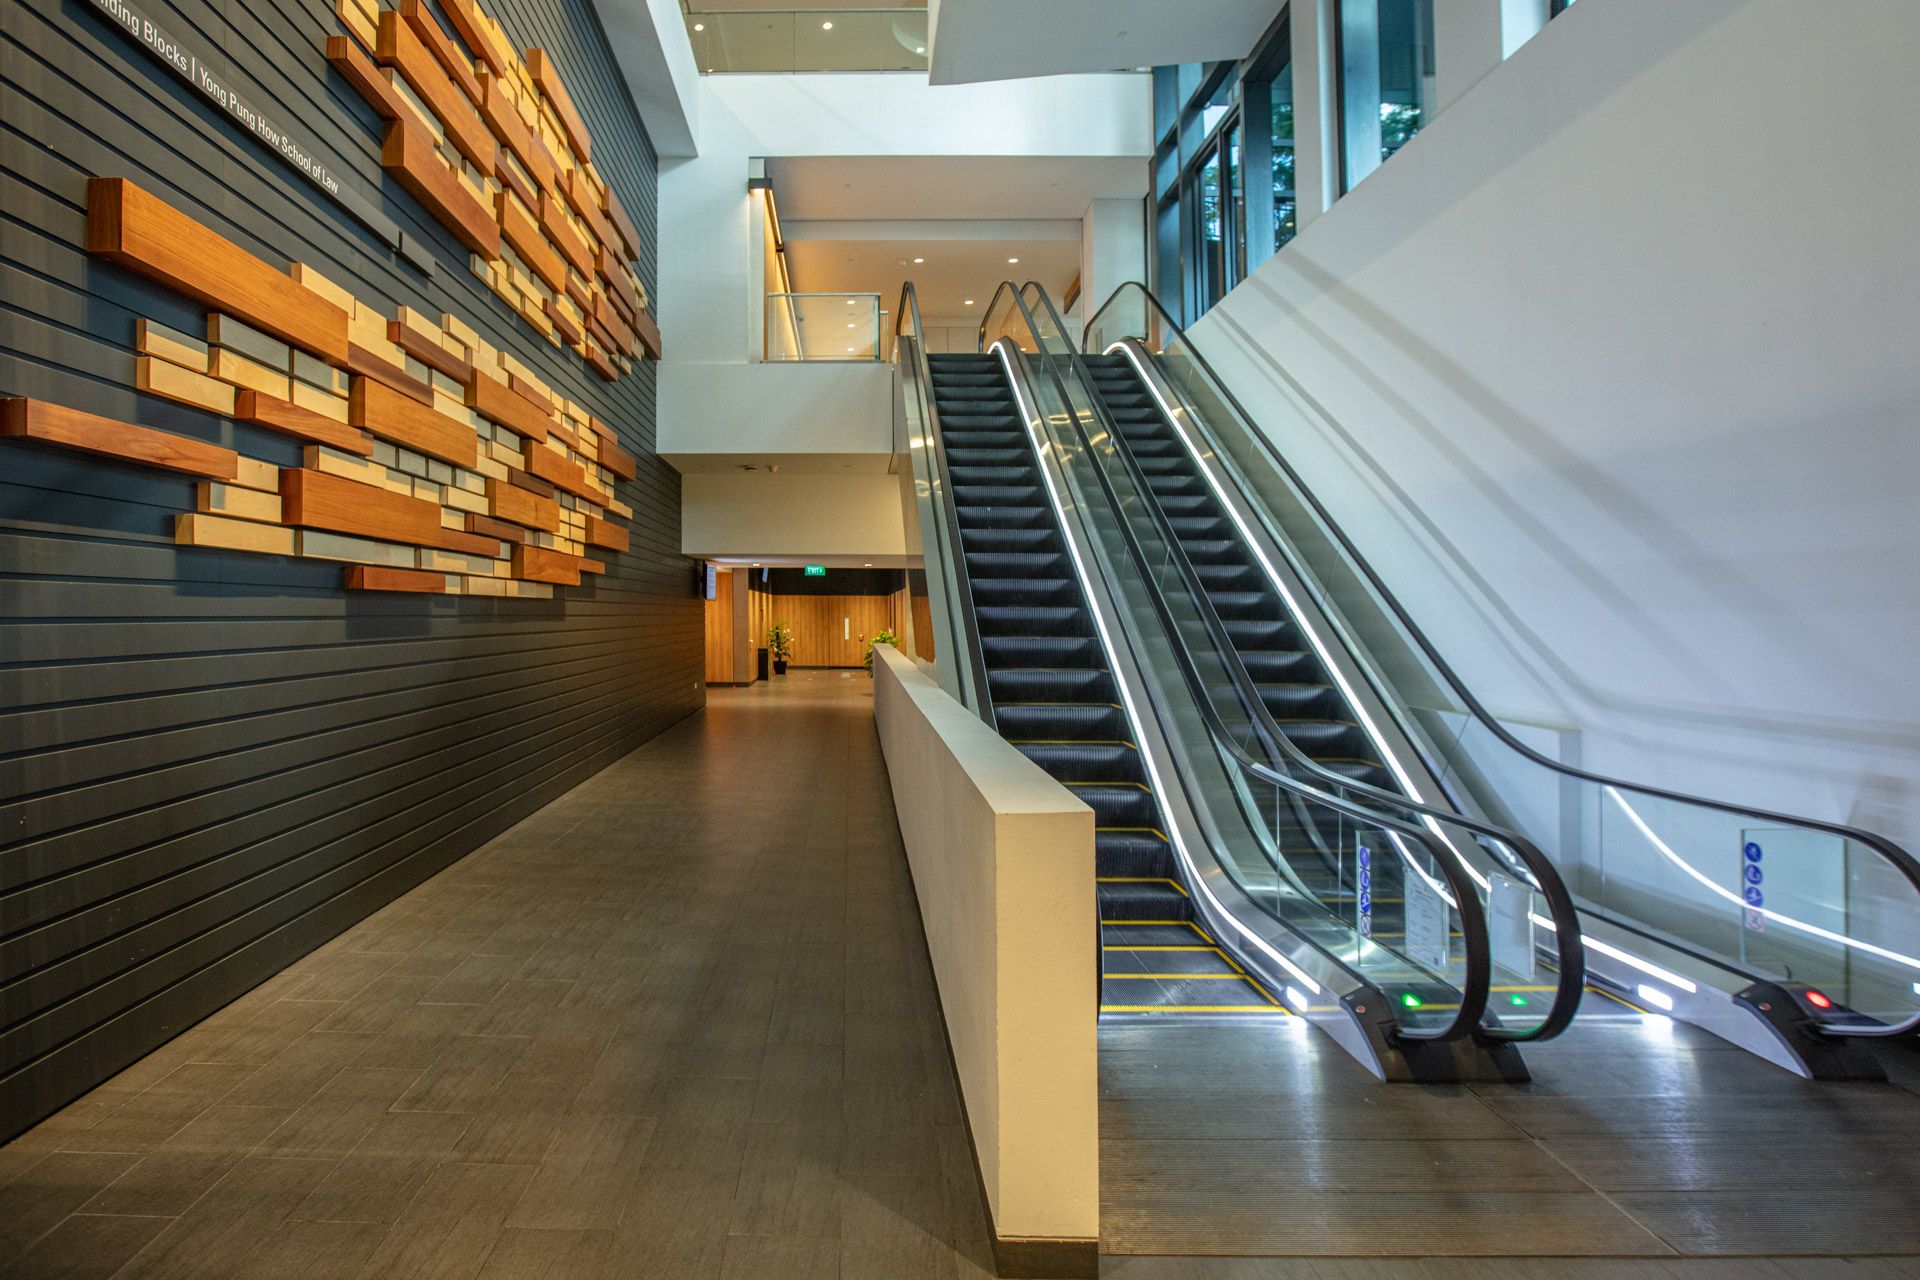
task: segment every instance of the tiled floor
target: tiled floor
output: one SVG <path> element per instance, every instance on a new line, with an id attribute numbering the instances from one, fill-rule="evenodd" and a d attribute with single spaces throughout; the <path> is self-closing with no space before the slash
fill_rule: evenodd
<path id="1" fill-rule="evenodd" d="M 0 1150 L 0 1276 L 358 1280 L 954 1278 L 989 1274 L 977 1191 L 862 677 L 798 671 L 775 686 L 715 692 L 707 714 L 681 725 Z M 1914 1280 L 1920 1259 L 1683 1259 L 1675 1252 L 1877 1251 L 1917 1230 L 1916 1099 L 1899 1091 L 1805 1086 L 1688 1036 L 1650 1054 L 1625 1024 L 1591 1024 L 1587 1040 L 1529 1052 L 1537 1083 L 1514 1089 L 1378 1086 L 1305 1029 L 1272 1021 L 1260 1026 L 1107 1027 L 1102 1064 L 1106 1247 L 1349 1257 L 1108 1257 L 1103 1274 L 1133 1280 Z M 1638 1259 L 1380 1258 L 1467 1251 L 1642 1254 Z"/>

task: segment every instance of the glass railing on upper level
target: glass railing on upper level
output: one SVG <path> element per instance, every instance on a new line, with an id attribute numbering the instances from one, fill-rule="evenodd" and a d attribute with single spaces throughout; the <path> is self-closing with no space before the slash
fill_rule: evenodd
<path id="1" fill-rule="evenodd" d="M 768 293 L 765 300 L 765 329 L 763 358 L 768 361 L 876 361 L 884 358 L 881 342 L 882 312 L 878 293 Z"/>
<path id="2" fill-rule="evenodd" d="M 705 73 L 857 72 L 862 71 L 925 71 L 928 66 L 928 12 L 925 6 L 831 10 L 726 9 L 720 10 L 691 9 L 684 15 L 698 68 Z"/>
<path id="3" fill-rule="evenodd" d="M 1456 804 L 1523 833 L 1550 855 L 1580 904 L 1596 971 L 1613 971 L 1629 1000 L 1686 1017 L 1710 984 L 1778 1018 L 1777 1000 L 1791 1000 L 1794 1020 L 1825 1036 L 1900 1036 L 1920 1027 L 1920 863 L 1895 843 L 1870 831 L 1607 777 L 1549 757 L 1487 711 L 1274 444 L 1261 432 L 1194 345 L 1142 286 L 1121 288 L 1088 322 L 1081 345 L 1088 354 L 1123 353 L 1133 360 L 1211 478 L 1243 500 L 1260 536 L 1306 585 Z"/>
<path id="4" fill-rule="evenodd" d="M 1584 986 L 1584 960 L 1572 901 L 1547 856 L 1522 835 L 1450 809 L 1423 804 L 1409 795 L 1381 790 L 1308 758 L 1277 724 L 1242 662 L 1196 566 L 1190 561 L 1142 463 L 1094 390 L 1078 351 L 1043 289 L 1031 284 L 1023 294 L 1036 318 L 1036 343 L 1078 418 L 1090 425 L 1084 454 L 1108 477 L 1103 487 L 1123 497 L 1112 505 L 1116 520 L 1126 525 L 1138 568 L 1162 602 L 1161 621 L 1202 672 L 1201 685 L 1213 718 L 1227 727 L 1234 753 L 1261 766 L 1248 772 L 1270 787 L 1273 773 L 1390 821 L 1420 830 L 1459 873 L 1462 887 L 1486 929 L 1494 1006 L 1480 1034 L 1485 1038 L 1517 1041 L 1550 1038 L 1571 1023 Z M 1540 931 L 1530 924 L 1535 917 L 1567 927 Z M 1285 844 L 1286 827 L 1271 827 L 1276 847 Z M 1300 616 L 1294 623 L 1305 630 L 1310 621 Z"/>

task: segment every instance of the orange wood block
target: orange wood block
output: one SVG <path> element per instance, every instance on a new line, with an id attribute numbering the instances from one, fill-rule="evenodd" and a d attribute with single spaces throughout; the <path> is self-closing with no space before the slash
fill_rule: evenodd
<path id="1" fill-rule="evenodd" d="M 557 491 L 551 484 L 532 475 L 522 469 L 508 465 L 506 469 L 508 473 L 508 482 L 514 486 L 549 499 L 553 498 Z"/>
<path id="2" fill-rule="evenodd" d="M 495 176 L 501 183 L 504 189 L 512 191 L 529 209 L 537 209 L 539 196 L 537 191 L 529 184 L 516 165 L 503 162 L 496 165 Z"/>
<path id="3" fill-rule="evenodd" d="M 0 436 L 31 440 L 167 471 L 217 480 L 233 480 L 238 474 L 238 455 L 233 451 L 180 436 L 79 411 L 40 400 L 12 396 L 0 402 Z"/>
<path id="4" fill-rule="evenodd" d="M 510 482 L 488 479 L 487 496 L 490 511 L 495 518 L 550 533 L 557 532 L 560 526 L 560 506 L 549 497 L 544 497 Z"/>
<path id="5" fill-rule="evenodd" d="M 551 448 L 533 448 L 528 450 L 528 469 L 537 477 L 548 481 L 558 488 L 582 497 L 597 498 L 600 492 L 591 484 L 583 467 L 568 460 Z"/>
<path id="6" fill-rule="evenodd" d="M 550 56 L 540 47 L 526 49 L 525 61 L 534 81 L 552 104 L 571 145 L 578 158 L 583 162 L 590 159 L 590 136 L 569 95 Z"/>
<path id="7" fill-rule="evenodd" d="M 295 438 L 328 445 L 340 450 L 362 456 L 371 456 L 373 441 L 365 433 L 289 402 L 254 390 L 244 390 L 239 393 L 234 417 Z"/>
<path id="8" fill-rule="evenodd" d="M 563 443 L 578 453 L 585 453 L 584 443 L 572 429 L 556 422 L 550 428 L 553 438 Z"/>
<path id="9" fill-rule="evenodd" d="M 604 207 L 623 244 L 626 257 L 633 262 L 641 259 L 641 241 L 638 231 L 610 185 L 604 191 Z"/>
<path id="10" fill-rule="evenodd" d="M 635 314 L 633 326 L 636 338 L 645 354 L 656 361 L 662 357 L 662 346 L 660 330 L 650 313 L 643 310 Z"/>
<path id="11" fill-rule="evenodd" d="M 344 569 L 344 584 L 347 589 L 418 593 L 446 593 L 446 578 L 444 574 L 369 565 L 350 565 Z"/>
<path id="12" fill-rule="evenodd" d="M 531 402 L 544 413 L 551 415 L 555 409 L 554 400 L 537 386 L 517 373 L 508 372 L 508 385 L 511 390 Z"/>
<path id="13" fill-rule="evenodd" d="M 555 175 L 553 159 L 528 128 L 495 79 L 482 76 L 480 112 L 497 138 L 518 158 L 536 185 L 543 188 L 553 183 Z"/>
<path id="14" fill-rule="evenodd" d="M 606 570 L 605 562 L 583 557 L 575 557 L 579 570 L 584 574 L 604 574 Z"/>
<path id="15" fill-rule="evenodd" d="M 380 383 L 430 407 L 433 403 L 433 389 L 430 384 L 412 376 L 399 366 L 375 352 L 357 344 L 351 344 L 347 367 L 350 372 Z"/>
<path id="16" fill-rule="evenodd" d="M 567 553 L 526 545 L 518 545 L 513 548 L 512 565 L 512 576 L 521 580 L 552 583 L 562 585 L 578 585 L 581 569 L 579 559 Z"/>
<path id="17" fill-rule="evenodd" d="M 392 9 L 381 12 L 375 56 L 380 65 L 396 68 L 440 122 L 454 147 L 484 173 L 491 174 L 495 167 L 496 141 L 488 127 L 409 22 Z M 432 17 L 422 14 L 431 25 Z"/>
<path id="18" fill-rule="evenodd" d="M 156 280 L 205 305 L 238 318 L 339 366 L 347 357 L 348 329 L 346 312 L 281 272 L 124 178 L 93 178 L 88 181 L 87 251 Z"/>
<path id="19" fill-rule="evenodd" d="M 435 152 L 430 135 L 404 120 L 393 120 L 386 126 L 381 155 L 382 166 L 468 249 L 491 260 L 499 256 L 500 226 L 481 202 L 472 196 Z"/>
<path id="20" fill-rule="evenodd" d="M 484 417 L 528 439 L 545 441 L 550 427 L 550 418 L 524 397 L 517 394 L 504 382 L 475 369 L 467 386 L 466 404 Z"/>
<path id="21" fill-rule="evenodd" d="M 444 550 L 492 559 L 502 555 L 501 539 L 490 535 L 450 529 L 442 527 L 432 545 Z M 522 541 L 526 535 L 521 534 L 515 538 L 504 539 L 504 541 Z M 475 518 L 470 513 L 468 519 Z"/>
<path id="22" fill-rule="evenodd" d="M 358 377 L 353 380 L 349 404 L 350 424 L 452 465 L 471 469 L 477 459 L 477 438 L 468 426 L 449 418 L 434 409 L 373 379 Z"/>
<path id="23" fill-rule="evenodd" d="M 450 39 L 421 0 L 402 0 L 398 11 L 415 35 L 472 104 L 478 105 L 480 89 L 471 58 Z"/>
<path id="24" fill-rule="evenodd" d="M 599 450 L 599 462 L 620 479 L 631 481 L 637 478 L 637 459 L 610 439 L 602 439 Z"/>
<path id="25" fill-rule="evenodd" d="M 592 313 L 595 291 L 593 282 L 577 273 L 569 273 L 566 292 L 584 314 Z"/>
<path id="26" fill-rule="evenodd" d="M 418 331 L 397 321 L 390 321 L 388 325 L 389 339 L 416 359 L 452 379 L 464 383 L 471 375 L 471 366 L 469 362 L 455 355 L 440 344 L 429 339 Z"/>
<path id="27" fill-rule="evenodd" d="M 465 516 L 466 532 L 511 543 L 525 542 L 528 536 L 526 531 L 518 526 L 492 517 L 469 513 Z"/>
<path id="28" fill-rule="evenodd" d="M 602 295 L 601 305 L 596 309 L 594 317 L 605 331 L 612 345 L 624 354 L 632 355 L 636 346 L 634 332 L 620 316 L 616 308 L 606 301 L 606 295 Z"/>
<path id="29" fill-rule="evenodd" d="M 630 535 L 628 530 L 599 517 L 589 516 L 587 520 L 584 540 L 590 545 L 620 552 L 628 551 L 630 543 Z"/>
<path id="30" fill-rule="evenodd" d="M 563 289 L 567 276 L 565 264 L 533 220 L 504 188 L 495 196 L 496 212 L 499 225 L 505 238 L 531 270 L 551 289 Z"/>
<path id="31" fill-rule="evenodd" d="M 409 108 L 356 41 L 344 36 L 329 37 L 326 46 L 326 55 L 328 60 L 381 118 L 391 121 L 406 118 Z"/>
<path id="32" fill-rule="evenodd" d="M 588 224 L 600 245 L 615 246 L 617 233 L 599 205 L 597 194 L 582 169 L 576 169 L 569 175 L 564 190 L 570 205 L 579 217 Z"/>
<path id="33" fill-rule="evenodd" d="M 618 370 L 607 357 L 599 345 L 589 339 L 585 345 L 582 355 L 591 368 L 605 380 L 611 382 L 618 378 Z"/>
<path id="34" fill-rule="evenodd" d="M 443 0 L 442 7 L 466 46 L 497 75 L 507 74 L 508 69 L 485 31 L 482 19 L 470 0 Z"/>
<path id="35" fill-rule="evenodd" d="M 603 248 L 597 256 L 596 268 L 600 277 L 607 282 L 608 289 L 622 305 L 626 313 L 630 315 L 640 310 L 639 298 L 625 265 L 612 251 Z"/>
<path id="36" fill-rule="evenodd" d="M 434 545 L 443 529 L 437 504 L 325 472 L 284 467 L 281 478 L 282 518 L 284 524 L 393 542 Z"/>
<path id="37" fill-rule="evenodd" d="M 542 191 L 539 209 L 541 230 L 573 267 L 583 275 L 591 275 L 595 269 L 595 259 L 585 243 L 565 221 L 561 209 L 561 201 L 552 192 Z"/>
<path id="38" fill-rule="evenodd" d="M 548 319 L 561 334 L 569 345 L 576 346 L 584 340 L 584 332 L 580 326 L 558 303 L 554 298 L 542 299 L 543 310 Z"/>

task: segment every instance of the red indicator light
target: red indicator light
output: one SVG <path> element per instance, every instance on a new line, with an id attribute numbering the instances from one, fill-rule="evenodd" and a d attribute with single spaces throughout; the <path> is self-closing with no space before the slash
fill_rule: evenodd
<path id="1" fill-rule="evenodd" d="M 1805 994 L 1806 1001 L 1817 1009 L 1826 1010 L 1832 1008 L 1833 1003 L 1831 999 L 1818 990 L 1809 989 Z"/>

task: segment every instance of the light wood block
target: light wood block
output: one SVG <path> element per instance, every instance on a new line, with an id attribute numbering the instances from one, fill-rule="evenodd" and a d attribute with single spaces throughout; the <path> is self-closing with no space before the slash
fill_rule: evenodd
<path id="1" fill-rule="evenodd" d="M 350 424 L 439 460 L 471 469 L 477 457 L 477 442 L 470 429 L 445 417 L 430 407 L 380 382 L 364 377 L 355 378 L 349 402 Z"/>
<path id="2" fill-rule="evenodd" d="M 297 538 L 294 530 L 281 526 L 200 513 L 182 513 L 175 517 L 175 544 L 272 554 L 292 555 L 297 553 Z"/>
<path id="3" fill-rule="evenodd" d="M 236 470 L 231 482 L 241 487 L 266 492 L 277 493 L 279 489 L 279 476 L 280 468 L 270 463 L 240 455 L 236 460 Z"/>
<path id="4" fill-rule="evenodd" d="M 342 309 L 124 178 L 93 178 L 88 181 L 87 251 L 164 284 L 205 305 L 231 315 L 335 364 L 344 364 L 347 356 L 346 316 Z"/>
<path id="5" fill-rule="evenodd" d="M 291 375 L 277 373 L 265 366 L 227 348 L 214 348 L 209 374 L 218 380 L 230 383 L 237 387 L 263 393 L 284 403 L 291 395 Z"/>
<path id="6" fill-rule="evenodd" d="M 410 481 L 380 464 L 323 446 L 313 445 L 303 450 L 303 465 L 306 470 L 324 472 L 334 476 L 383 489 L 404 496 L 412 496 L 412 486 Z"/>
<path id="7" fill-rule="evenodd" d="M 330 394 L 345 397 L 348 391 L 348 376 L 345 370 L 335 368 L 310 356 L 304 352 L 295 350 L 293 354 L 292 373 L 295 380 Z"/>
<path id="8" fill-rule="evenodd" d="M 40 400 L 17 397 L 0 400 L 0 436 L 39 442 L 167 471 L 219 480 L 231 480 L 236 474 L 238 456 L 233 451 L 188 438 L 79 411 Z M 175 368 L 162 362 L 153 362 L 165 368 Z M 196 376 L 176 369 L 183 376 Z"/>
<path id="9" fill-rule="evenodd" d="M 484 514 L 490 509 L 487 497 L 456 488 L 447 488 L 444 495 L 445 505 L 472 513 Z"/>
<path id="10" fill-rule="evenodd" d="M 136 347 L 139 352 L 202 374 L 207 372 L 211 357 L 208 347 L 203 341 L 141 317 L 136 324 Z"/>
<path id="11" fill-rule="evenodd" d="M 344 569 L 343 584 L 348 589 L 416 593 L 445 594 L 447 585 L 447 578 L 442 574 L 384 567 L 375 565 L 354 565 Z"/>
<path id="12" fill-rule="evenodd" d="M 506 580 L 505 585 L 509 597 L 528 599 L 552 599 L 553 589 L 550 584 L 511 580 Z"/>
<path id="13" fill-rule="evenodd" d="M 498 48 L 488 35 L 484 19 L 471 0 L 445 0 L 441 7 L 469 50 L 483 61 L 495 75 L 506 74 L 509 61 L 502 57 Z"/>
<path id="14" fill-rule="evenodd" d="M 420 569 L 441 572 L 488 576 L 494 576 L 496 562 L 490 558 L 453 552 L 435 548 L 423 548 L 417 552 L 417 564 Z"/>
<path id="15" fill-rule="evenodd" d="M 356 537 L 302 528 L 296 532 L 297 554 L 303 557 L 354 562 L 403 569 L 414 569 L 414 548 Z"/>
<path id="16" fill-rule="evenodd" d="M 290 273 L 297 284 L 319 295 L 350 316 L 357 302 L 348 291 L 307 264 L 296 262 L 290 266 Z"/>
<path id="17" fill-rule="evenodd" d="M 349 401 L 345 393 L 337 395 L 296 380 L 291 386 L 291 402 L 302 410 L 344 426 L 349 423 Z"/>
<path id="18" fill-rule="evenodd" d="M 631 519 L 633 514 L 632 508 L 619 500 L 615 499 L 605 504 L 608 511 L 612 514 L 623 519 Z"/>
<path id="19" fill-rule="evenodd" d="M 143 391 L 168 398 L 219 414 L 230 416 L 234 409 L 236 391 L 232 385 L 150 356 L 139 356 L 136 361 L 136 386 Z"/>
<path id="20" fill-rule="evenodd" d="M 197 485 L 196 510 L 201 513 L 234 519 L 279 524 L 281 520 L 281 502 L 277 495 L 242 488 L 229 484 L 209 482 Z"/>
<path id="21" fill-rule="evenodd" d="M 229 316 L 215 312 L 208 315 L 208 345 L 226 349 L 257 363 L 267 370 L 282 374 L 290 374 L 292 366 L 292 347 Z"/>

